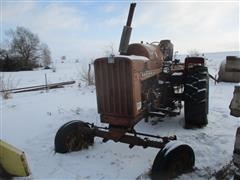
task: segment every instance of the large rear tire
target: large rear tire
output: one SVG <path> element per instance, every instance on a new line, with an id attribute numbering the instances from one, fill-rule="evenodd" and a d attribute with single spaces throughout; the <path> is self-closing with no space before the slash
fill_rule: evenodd
<path id="1" fill-rule="evenodd" d="M 65 153 L 74 151 L 78 151 L 82 149 L 87 149 L 88 147 L 94 143 L 94 137 L 90 135 L 84 134 L 81 130 L 81 128 L 90 128 L 87 124 L 82 121 L 76 120 L 75 120 L 67 123 L 60 127 L 55 137 L 55 152 L 61 153 Z"/>
<path id="2" fill-rule="evenodd" d="M 164 180 L 173 178 L 184 173 L 190 172 L 194 170 L 193 169 L 195 162 L 195 157 L 193 149 L 188 145 L 179 143 L 179 142 L 172 141 L 167 144 L 166 145 L 162 150 L 160 150 L 155 159 L 152 168 L 152 179 L 155 180 L 163 179 Z"/>
<path id="3" fill-rule="evenodd" d="M 198 127 L 198 128 L 206 126 L 208 124 L 207 113 L 208 115 L 209 94 L 209 82 L 208 71 L 207 67 L 201 66 L 194 66 L 193 68 L 189 69 L 186 75 L 184 86 L 184 104 L 185 124 L 185 128 L 194 128 Z"/>

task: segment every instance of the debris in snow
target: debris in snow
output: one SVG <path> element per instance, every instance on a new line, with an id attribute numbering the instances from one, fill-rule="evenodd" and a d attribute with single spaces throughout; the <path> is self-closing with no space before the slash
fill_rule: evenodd
<path id="1" fill-rule="evenodd" d="M 11 89 L 1 90 L 0 92 L 4 92 L 19 93 L 23 92 L 36 91 L 44 89 L 51 89 L 60 88 L 64 86 L 62 85 L 68 85 L 73 84 L 76 82 L 74 81 L 65 81 L 67 82 L 63 82 L 51 84 L 44 85 L 32 86 L 20 88 Z"/>
<path id="2" fill-rule="evenodd" d="M 215 173 L 214 174 L 215 178 L 217 179 L 215 180 L 231 179 L 231 178 L 234 174 L 235 170 L 236 172 L 236 166 L 235 168 L 232 161 L 231 161 L 224 166 L 218 171 Z"/>

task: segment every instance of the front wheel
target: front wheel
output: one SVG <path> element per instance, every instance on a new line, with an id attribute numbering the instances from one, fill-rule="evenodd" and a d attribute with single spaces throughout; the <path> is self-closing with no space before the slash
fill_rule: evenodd
<path id="1" fill-rule="evenodd" d="M 162 179 L 170 179 L 187 172 L 191 172 L 195 163 L 195 157 L 193 149 L 188 145 L 179 143 L 178 141 L 173 141 L 168 143 L 167 143 L 165 147 L 161 150 L 160 150 L 155 159 L 152 168 L 152 178 L 153 180 Z"/>
<path id="2" fill-rule="evenodd" d="M 91 128 L 85 122 L 77 120 L 75 120 L 67 123 L 60 127 L 55 137 L 55 152 L 61 153 L 65 153 L 73 151 L 79 151 L 79 150 L 88 148 L 88 146 L 92 145 L 94 142 L 94 136 L 87 134 L 85 134 L 82 130 L 81 132 L 81 128 Z"/>

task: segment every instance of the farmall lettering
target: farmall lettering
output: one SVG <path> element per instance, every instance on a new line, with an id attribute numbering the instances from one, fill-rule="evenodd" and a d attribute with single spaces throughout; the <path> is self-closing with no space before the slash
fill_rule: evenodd
<path id="1" fill-rule="evenodd" d="M 150 70 L 144 71 L 140 73 L 141 75 L 141 80 L 145 80 L 151 77 L 158 75 L 160 72 L 160 70 L 158 69 L 154 69 L 156 70 Z"/>
<path id="2" fill-rule="evenodd" d="M 143 71 L 145 72 L 141 72 L 141 78 L 143 79 L 148 78 L 152 76 L 153 76 L 153 72 L 151 71 Z"/>

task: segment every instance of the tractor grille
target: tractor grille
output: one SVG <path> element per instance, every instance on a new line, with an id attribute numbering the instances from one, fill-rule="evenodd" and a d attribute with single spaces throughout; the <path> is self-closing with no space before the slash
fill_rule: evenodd
<path id="1" fill-rule="evenodd" d="M 96 87 L 97 100 L 98 106 L 98 111 L 100 114 L 104 114 L 120 116 L 130 116 L 133 110 L 132 101 L 132 79 L 131 68 L 129 60 L 124 58 L 115 58 L 115 63 L 108 63 L 108 58 L 102 58 L 96 60 L 94 64 L 95 73 Z"/>

